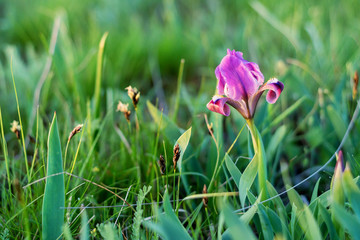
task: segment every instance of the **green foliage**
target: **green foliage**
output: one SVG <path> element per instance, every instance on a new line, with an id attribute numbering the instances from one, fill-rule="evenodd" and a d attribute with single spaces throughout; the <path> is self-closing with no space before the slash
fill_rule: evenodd
<path id="1" fill-rule="evenodd" d="M 188 146 L 191 135 L 191 128 L 190 128 L 180 136 L 176 142 L 174 146 L 174 147 L 178 144 L 179 144 L 180 150 L 180 154 L 179 158 L 177 162 L 177 166 L 180 172 L 182 171 L 182 165 L 183 157 Z"/>
<path id="2" fill-rule="evenodd" d="M 239 194 L 241 205 L 244 206 L 246 197 L 247 195 L 247 191 L 249 190 L 253 183 L 257 174 L 259 162 L 259 158 L 255 155 L 254 157 L 247 166 L 242 175 L 240 179 L 239 188 Z"/>
<path id="3" fill-rule="evenodd" d="M 225 163 L 228 170 L 229 171 L 233 181 L 234 181 L 237 187 L 239 188 L 240 179 L 241 177 L 241 173 L 237 167 L 228 154 L 226 154 L 225 157 Z"/>
<path id="4" fill-rule="evenodd" d="M 5 228 L 4 228 L 1 233 L 0 238 L 2 240 L 9 240 L 9 229 Z"/>
<path id="5" fill-rule="evenodd" d="M 137 202 L 137 206 L 133 223 L 132 228 L 132 239 L 140 239 L 140 226 L 143 219 L 143 215 L 142 204 L 144 200 L 146 195 L 151 191 L 152 187 L 150 185 L 149 187 L 145 186 L 141 190 L 140 188 Z"/>
<path id="6" fill-rule="evenodd" d="M 158 219 L 158 222 L 144 222 L 144 225 L 160 235 L 164 239 L 175 239 L 173 240 L 182 239 L 191 239 L 191 238 L 175 214 L 171 206 L 170 199 L 169 201 L 169 196 L 166 191 L 164 198 L 164 202 L 163 206 L 164 210 L 164 214 L 160 213 L 157 215 Z"/>
<path id="7" fill-rule="evenodd" d="M 63 163 L 61 153 L 61 148 L 58 128 L 57 124 L 56 113 L 55 113 L 50 127 L 48 141 L 48 149 L 47 172 L 47 176 L 44 197 L 43 201 L 42 216 L 42 237 L 45 239 L 57 239 L 62 233 L 62 228 L 64 221 L 64 209 L 65 201 L 63 167 Z"/>
<path id="8" fill-rule="evenodd" d="M 86 240 L 90 239 L 90 232 L 88 222 L 88 218 L 85 208 L 84 210 L 81 217 L 81 227 L 80 236 L 80 240 Z"/>
<path id="9" fill-rule="evenodd" d="M 232 239 L 236 239 L 240 236 L 244 238 L 245 239 L 250 239 L 248 240 L 256 239 L 250 228 L 240 219 L 233 213 L 233 209 L 229 206 L 225 204 L 222 208 L 222 213 L 224 216 L 225 222 L 229 230 L 229 235 L 230 235 Z"/>
<path id="10" fill-rule="evenodd" d="M 101 235 L 105 240 L 123 240 L 122 235 L 119 235 L 116 228 L 114 224 L 110 222 L 106 223 L 103 223 L 98 225 L 97 228 Z"/>
<path id="11" fill-rule="evenodd" d="M 113 1 L 73 1 L 67 0 L 0 1 L 0 31 L 2 38 L 0 45 L 0 126 L 1 130 L 0 171 L 0 239 L 40 239 L 43 231 L 51 226 L 66 239 L 78 238 L 131 239 L 135 237 L 142 239 L 178 239 L 238 238 L 240 231 L 251 239 L 357 239 L 360 215 L 358 178 L 359 174 L 360 126 L 357 120 L 342 150 L 349 167 L 338 180 L 335 188 L 330 188 L 334 162 L 329 164 L 315 176 L 289 192 L 282 192 L 299 182 L 324 165 L 337 148 L 349 124 L 357 103 L 358 93 L 352 98 L 354 84 L 353 77 L 360 65 L 360 23 L 356 0 L 342 1 L 274 1 L 153 1 Z M 240 133 L 246 121 L 233 109 L 230 118 L 209 112 L 206 107 L 216 89 L 215 69 L 226 52 L 226 48 L 242 51 L 247 59 L 258 64 L 266 80 L 273 76 L 284 82 L 285 88 L 276 104 L 266 104 L 265 92 L 259 102 L 254 120 L 262 138 L 268 163 L 267 193 L 261 194 L 257 183 L 259 165 L 251 152 L 251 139 Z M 140 90 L 141 96 L 136 112 L 124 88 L 131 84 Z M 119 100 L 128 104 L 131 112 L 129 123 L 115 108 Z M 182 153 L 174 174 L 172 167 L 173 148 L 178 142 Z M 20 140 L 9 128 L 13 120 L 21 121 Z M 60 164 L 61 156 L 67 156 L 64 169 L 51 170 L 50 159 Z M 69 133 L 81 122 L 85 128 L 68 142 Z M 164 158 L 166 173 L 161 175 L 157 164 L 160 153 Z M 151 193 L 144 198 L 140 199 L 143 186 L 152 186 Z M 49 125 L 55 109 L 59 133 L 55 132 L 56 121 Z M 82 206 L 87 206 L 88 220 L 81 212 Z M 343 202 L 334 203 L 339 193 L 343 194 Z M 206 195 L 200 195 L 205 184 L 208 188 Z M 65 171 L 65 175 L 50 176 L 54 173 Z M 206 113 L 209 126 L 203 121 Z M 64 192 L 64 180 L 69 183 Z M 46 216 L 58 219 L 46 221 Z M 212 130 L 214 138 L 209 134 L 208 127 Z"/>

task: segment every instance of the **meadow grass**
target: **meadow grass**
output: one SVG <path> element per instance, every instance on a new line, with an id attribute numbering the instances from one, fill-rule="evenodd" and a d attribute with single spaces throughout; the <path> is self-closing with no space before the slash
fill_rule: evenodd
<path id="1" fill-rule="evenodd" d="M 0 168 L 0 239 L 40 239 L 43 235 L 42 211 L 46 184 L 58 175 L 47 174 L 48 142 L 50 127 L 55 110 L 61 148 L 65 194 L 63 230 L 63 239 L 108 239 L 188 239 L 237 239 L 240 235 L 245 239 L 332 239 L 359 238 L 360 221 L 358 177 L 360 172 L 359 156 L 360 130 L 357 116 L 353 117 L 360 95 L 354 92 L 354 77 L 360 66 L 360 21 L 357 10 L 360 5 L 357 1 L 267 1 L 262 3 L 255 1 L 154 1 L 92 1 L 33 1 L 1 1 L 0 28 L 2 39 L 0 43 L 0 121 L 1 133 Z M 269 105 L 261 98 L 254 120 L 262 137 L 268 162 L 267 194 L 271 200 L 261 204 L 256 185 L 247 188 L 242 174 L 253 156 L 251 137 L 242 117 L 234 111 L 227 118 L 211 112 L 205 107 L 215 92 L 216 80 L 214 71 L 228 48 L 242 51 L 247 59 L 258 63 L 266 79 L 277 77 L 286 86 L 276 105 Z M 334 177 L 335 155 L 340 144 L 349 169 Z M 142 93 L 136 108 L 124 89 L 130 85 L 137 88 Z M 129 122 L 116 108 L 119 100 L 128 104 L 131 113 Z M 9 130 L 14 119 L 20 124 L 19 137 Z M 180 158 L 173 164 L 174 148 L 179 142 Z M 164 158 L 166 171 L 162 175 L 158 163 L 161 154 Z M 78 124 L 83 124 L 82 129 L 69 140 L 69 135 Z M 318 174 L 306 179 L 319 169 Z"/>

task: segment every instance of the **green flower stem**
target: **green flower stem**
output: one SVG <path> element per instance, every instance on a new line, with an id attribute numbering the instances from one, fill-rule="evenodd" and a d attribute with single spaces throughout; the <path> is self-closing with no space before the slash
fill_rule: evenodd
<path id="1" fill-rule="evenodd" d="M 254 150 L 254 157 L 256 157 L 259 162 L 258 167 L 259 192 L 259 195 L 261 191 L 262 192 L 261 197 L 262 195 L 261 200 L 262 200 L 266 199 L 268 195 L 267 190 L 266 184 L 267 178 L 267 163 L 265 150 L 261 136 L 259 132 L 254 123 L 253 119 L 247 119 L 246 121 L 252 137 L 252 139 Z"/>

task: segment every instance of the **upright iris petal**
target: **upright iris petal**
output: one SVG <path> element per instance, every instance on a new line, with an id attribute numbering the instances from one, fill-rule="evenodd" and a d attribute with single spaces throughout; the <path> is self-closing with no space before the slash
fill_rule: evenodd
<path id="1" fill-rule="evenodd" d="M 258 101 L 260 97 L 265 90 L 269 90 L 265 99 L 271 104 L 276 102 L 284 87 L 283 83 L 274 78 L 271 79 L 263 85 L 264 81 L 264 77 L 260 70 L 259 66 L 255 63 L 246 61 L 243 57 L 243 53 L 227 49 L 227 55 L 222 60 L 215 70 L 215 74 L 218 81 L 217 89 L 219 95 L 226 95 L 223 97 L 215 96 L 207 105 L 209 110 L 228 116 L 230 113 L 230 108 L 225 104 L 228 104 L 240 112 L 245 119 L 249 119 L 253 118 Z"/>

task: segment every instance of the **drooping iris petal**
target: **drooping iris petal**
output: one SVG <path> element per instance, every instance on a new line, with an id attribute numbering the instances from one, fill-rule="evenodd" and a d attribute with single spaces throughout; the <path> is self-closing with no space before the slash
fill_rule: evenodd
<path id="1" fill-rule="evenodd" d="M 276 79 L 277 78 L 273 78 L 269 80 L 259 89 L 259 93 L 260 91 L 262 92 L 266 90 L 269 90 L 266 96 L 267 103 L 268 102 L 272 104 L 276 102 L 280 95 L 284 87 L 284 84 Z"/>
<path id="2" fill-rule="evenodd" d="M 225 82 L 227 86 L 227 93 L 225 93 L 228 97 L 238 101 L 242 99 L 246 100 L 251 96 L 256 93 L 260 85 L 255 77 L 254 77 L 246 66 L 243 60 L 233 55 L 226 55 L 222 60 L 219 66 L 219 71 Z"/>
<path id="3" fill-rule="evenodd" d="M 207 108 L 212 111 L 215 112 L 219 113 L 225 116 L 229 116 L 230 114 L 230 107 L 225 103 L 230 99 L 222 97 L 214 96 L 212 100 L 207 104 Z"/>

